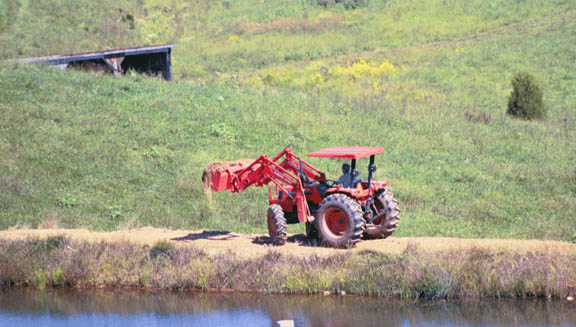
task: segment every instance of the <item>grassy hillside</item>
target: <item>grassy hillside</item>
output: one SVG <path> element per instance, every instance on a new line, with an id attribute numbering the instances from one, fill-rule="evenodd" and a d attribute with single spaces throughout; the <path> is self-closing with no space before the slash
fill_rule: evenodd
<path id="1" fill-rule="evenodd" d="M 129 226 L 202 227 L 246 232 L 265 231 L 266 190 L 256 189 L 240 194 L 215 194 L 211 203 L 202 191 L 200 176 L 203 166 L 211 160 L 256 157 L 262 153 L 275 154 L 288 144 L 299 153 L 334 145 L 382 145 L 388 152 L 378 157 L 378 178 L 388 180 L 403 208 L 402 224 L 396 235 L 432 235 L 572 239 L 576 231 L 576 123 L 576 6 L 570 1 L 343 1 L 268 1 L 256 4 L 252 1 L 172 1 L 168 6 L 159 1 L 143 0 L 139 6 L 127 0 L 111 6 L 105 1 L 82 8 L 82 1 L 57 1 L 60 11 L 48 2 L 0 1 L 0 23 L 1 59 L 149 43 L 176 42 L 174 58 L 175 83 L 167 83 L 134 75 L 121 79 L 92 74 L 56 71 L 37 67 L 0 67 L 0 229 L 20 225 L 54 225 L 110 230 Z M 504 116 L 512 75 L 520 70 L 532 73 L 541 82 L 549 111 L 547 120 L 535 122 L 520 121 Z M 333 176 L 338 176 L 339 161 L 310 160 Z"/>

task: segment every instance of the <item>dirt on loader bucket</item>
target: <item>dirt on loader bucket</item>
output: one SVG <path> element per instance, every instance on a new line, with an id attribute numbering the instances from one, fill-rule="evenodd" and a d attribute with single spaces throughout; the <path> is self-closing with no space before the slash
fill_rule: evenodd
<path id="1" fill-rule="evenodd" d="M 211 178 L 214 173 L 220 170 L 225 170 L 229 168 L 240 166 L 245 167 L 251 164 L 255 160 L 251 159 L 243 158 L 236 161 L 216 161 L 208 164 L 205 168 L 202 175 L 202 180 L 205 192 L 209 194 L 211 190 L 210 188 Z"/>

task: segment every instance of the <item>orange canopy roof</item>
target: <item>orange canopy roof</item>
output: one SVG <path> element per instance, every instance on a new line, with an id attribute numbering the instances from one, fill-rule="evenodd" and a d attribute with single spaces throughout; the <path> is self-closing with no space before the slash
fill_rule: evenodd
<path id="1" fill-rule="evenodd" d="M 357 159 L 385 152 L 383 147 L 331 147 L 329 148 L 320 150 L 312 152 L 307 155 L 310 157 L 319 157 L 334 158 L 353 159 Z"/>

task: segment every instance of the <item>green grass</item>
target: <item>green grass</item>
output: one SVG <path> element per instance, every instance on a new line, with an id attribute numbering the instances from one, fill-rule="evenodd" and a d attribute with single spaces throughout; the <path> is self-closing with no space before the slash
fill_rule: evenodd
<path id="1" fill-rule="evenodd" d="M 169 83 L 132 75 L 122 78 L 25 66 L 0 68 L 0 228 L 53 225 L 108 230 L 149 225 L 174 228 L 203 228 L 250 232 L 264 232 L 267 192 L 256 188 L 240 194 L 218 193 L 208 200 L 200 183 L 201 170 L 210 161 L 254 158 L 263 153 L 273 155 L 289 144 L 299 154 L 334 145 L 358 145 L 385 146 L 386 153 L 377 157 L 377 178 L 388 181 L 403 210 L 401 225 L 395 235 L 440 235 L 466 237 L 505 237 L 573 240 L 576 232 L 576 150 L 575 143 L 576 77 L 575 50 L 576 6 L 570 1 L 371 1 L 364 7 L 348 11 L 342 5 L 320 6 L 314 1 L 267 1 L 260 7 L 247 0 L 234 2 L 174 1 L 169 5 L 149 0 L 138 6 L 127 1 L 111 6 L 104 1 L 86 8 L 67 0 L 62 11 L 25 1 L 0 2 L 0 44 L 0 58 L 24 57 L 109 47 L 175 41 L 174 64 L 175 82 Z M 521 70 L 533 74 L 542 86 L 549 117 L 544 121 L 524 122 L 505 116 L 512 76 Z M 313 158 L 311 162 L 337 178 L 340 162 Z M 385 63 L 394 66 L 392 70 L 366 74 L 358 64 L 362 59 L 373 68 Z M 135 17 L 133 29 L 125 18 L 127 12 Z"/>

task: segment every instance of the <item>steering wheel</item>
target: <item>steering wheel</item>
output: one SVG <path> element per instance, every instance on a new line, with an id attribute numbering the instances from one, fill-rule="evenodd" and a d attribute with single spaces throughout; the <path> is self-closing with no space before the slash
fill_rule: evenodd
<path id="1" fill-rule="evenodd" d="M 334 180 L 330 180 L 326 179 L 325 182 L 328 186 L 332 187 L 336 187 L 338 184 L 338 182 Z"/>

